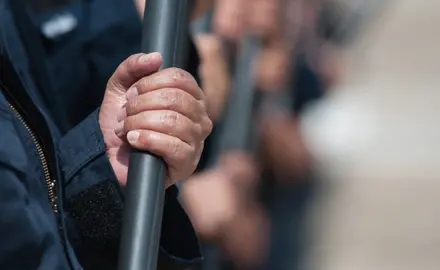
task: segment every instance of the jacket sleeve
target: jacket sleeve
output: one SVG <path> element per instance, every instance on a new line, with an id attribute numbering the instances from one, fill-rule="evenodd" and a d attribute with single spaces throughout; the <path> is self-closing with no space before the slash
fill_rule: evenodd
<path id="1" fill-rule="evenodd" d="M 80 262 L 85 269 L 115 269 L 117 265 L 117 259 L 122 221 L 122 213 L 124 202 L 123 193 L 106 154 L 103 136 L 100 130 L 98 120 L 98 109 L 78 125 L 67 133 L 60 141 L 58 147 L 58 153 L 60 157 L 60 165 L 65 183 L 65 198 L 67 202 L 66 225 L 72 227 L 68 230 L 70 239 Z M 159 259 L 160 269 L 184 269 L 201 260 L 197 237 L 187 216 L 177 199 L 178 192 L 177 187 L 174 186 L 166 190 Z"/>

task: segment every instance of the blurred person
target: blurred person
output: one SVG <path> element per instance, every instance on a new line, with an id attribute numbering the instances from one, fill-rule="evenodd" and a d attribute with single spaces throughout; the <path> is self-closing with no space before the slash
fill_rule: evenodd
<path id="1" fill-rule="evenodd" d="M 161 64 L 161 57 L 157 53 L 133 55 L 122 62 L 108 81 L 102 105 L 83 120 L 64 134 L 55 121 L 56 111 L 51 111 L 43 100 L 51 86 L 42 50 L 38 50 L 39 40 L 22 2 L 15 1 L 0 1 L 0 79 L 3 137 L 1 168 L 2 180 L 0 186 L 2 213 L 1 229 L 3 242 L 0 248 L 0 265 L 2 269 L 79 269 L 116 269 L 123 204 L 123 188 L 126 183 L 129 154 L 131 147 L 152 152 L 164 158 L 168 165 L 168 174 L 165 209 L 161 242 L 160 265 L 165 269 L 182 269 L 201 259 L 193 229 L 185 213 L 178 202 L 175 183 L 188 177 L 195 168 L 203 148 L 203 142 L 211 129 L 211 123 L 205 111 L 204 96 L 193 77 L 183 70 L 168 69 L 157 72 Z M 170 103 L 156 97 L 181 96 Z M 193 105 L 185 108 L 179 107 L 179 101 Z"/>
<path id="2" fill-rule="evenodd" d="M 307 236 L 308 250 L 302 269 L 324 270 L 367 269 L 418 269 L 429 270 L 438 268 L 440 248 L 439 230 L 437 225 L 439 213 L 438 201 L 440 193 L 439 178 L 439 143 L 440 133 L 438 128 L 440 95 L 437 90 L 439 83 L 440 56 L 437 49 L 440 44 L 437 34 L 440 21 L 440 3 L 436 1 L 367 1 L 366 23 L 354 42 L 346 48 L 346 75 L 332 90 L 326 99 L 309 108 L 301 122 L 307 144 L 316 161 L 316 168 L 323 179 L 310 211 Z"/>
<path id="3" fill-rule="evenodd" d="M 301 18 L 294 49 L 295 51 L 293 71 L 291 73 L 292 82 L 289 86 L 290 105 L 285 107 L 285 112 L 269 116 L 262 124 L 264 146 L 262 159 L 266 161 L 263 176 L 263 196 L 271 221 L 271 244 L 269 257 L 264 269 L 301 269 L 301 263 L 307 247 L 307 239 L 303 236 L 307 229 L 307 222 L 308 208 L 313 201 L 319 179 L 313 170 L 313 161 L 307 140 L 303 133 L 300 119 L 309 106 L 323 97 L 328 89 L 340 80 L 343 73 L 343 59 L 340 52 L 351 38 L 351 33 L 343 23 L 350 13 L 337 14 L 336 18 L 330 19 L 326 15 L 334 12 L 335 6 L 326 6 L 324 1 L 310 1 L 303 4 L 297 16 Z M 354 22 L 351 27 L 356 27 Z"/>
<path id="4" fill-rule="evenodd" d="M 203 34 L 195 36 L 195 43 L 200 55 L 200 63 L 199 74 L 208 100 L 207 109 L 214 122 L 214 128 L 212 136 L 208 137 L 205 150 L 202 155 L 198 171 L 181 186 L 181 199 L 197 231 L 204 240 L 217 242 L 233 261 L 239 265 L 246 266 L 260 264 L 265 243 L 266 220 L 261 210 L 252 203 L 255 199 L 255 190 L 258 180 L 257 165 L 253 158 L 241 152 L 225 153 L 220 157 L 220 164 L 212 168 L 208 163 L 215 150 L 216 141 L 221 133 L 221 126 L 223 110 L 229 97 L 230 83 L 230 78 L 227 61 L 223 54 L 221 38 L 213 34 Z"/>
<path id="5" fill-rule="evenodd" d="M 215 35 L 206 34 L 195 37 L 196 45 L 201 57 L 200 73 L 202 85 L 207 96 L 208 104 L 208 112 L 215 122 L 221 121 L 222 111 L 227 100 L 230 81 L 226 61 L 222 54 L 222 40 L 236 42 L 247 32 L 262 36 L 266 41 L 260 59 L 258 76 L 261 89 L 279 89 L 287 80 L 290 62 L 289 61 L 293 43 L 290 39 L 295 35 L 295 31 L 289 27 L 292 23 L 279 19 L 289 15 L 290 20 L 299 25 L 301 20 L 288 12 L 302 6 L 300 1 L 289 1 L 290 7 L 286 8 L 281 1 L 258 1 L 212 1 L 215 7 L 214 22 Z M 231 155 L 227 154 L 224 158 L 234 160 L 233 167 L 244 168 L 238 171 L 226 165 L 222 165 L 212 170 L 205 171 L 203 161 L 200 167 L 202 172 L 191 177 L 182 187 L 182 199 L 199 233 L 208 239 L 218 239 L 219 235 L 228 239 L 224 245 L 231 255 L 243 254 L 236 257 L 236 261 L 241 261 L 245 264 L 258 264 L 264 257 L 261 252 L 262 243 L 267 241 L 262 233 L 249 237 L 248 231 L 256 232 L 258 227 L 262 228 L 267 227 L 264 214 L 257 210 L 251 212 L 246 203 L 241 203 L 248 194 L 240 194 L 236 186 L 236 182 L 245 182 L 252 186 L 256 186 L 256 165 L 250 158 L 238 153 Z M 307 171 L 307 152 L 303 147 L 298 135 L 297 125 L 290 118 L 280 120 L 270 127 L 264 138 L 271 142 L 271 154 L 280 166 L 275 169 L 280 176 L 283 171 L 292 174 L 291 163 L 296 168 L 293 172 L 301 174 L 300 170 Z M 142 14 L 145 2 L 137 1 L 138 11 Z M 204 11 L 207 6 L 206 2 L 196 6 L 196 10 Z M 242 244 L 236 244 L 229 235 L 233 235 Z M 208 140 L 205 156 L 209 155 L 210 144 Z M 246 222 L 247 216 L 252 217 L 255 222 Z M 278 151 L 278 149 L 288 146 L 289 151 Z M 228 232 L 226 228 L 234 228 Z M 299 102 L 305 102 L 301 97 Z M 252 247 L 246 250 L 242 247 Z M 242 216 L 244 221 L 239 222 Z M 287 152 L 288 156 L 282 156 Z"/>
<path id="6" fill-rule="evenodd" d="M 263 154 L 263 162 L 258 165 L 269 166 L 272 174 L 264 173 L 265 206 L 257 202 L 260 186 L 257 177 L 260 173 L 255 164 L 250 168 L 251 160 L 246 161 L 245 156 L 227 155 L 223 158 L 235 161 L 230 163 L 233 167 L 242 168 L 240 172 L 222 164 L 213 170 L 194 175 L 182 188 L 182 198 L 199 231 L 204 237 L 217 239 L 219 234 L 224 241 L 220 241 L 233 259 L 239 265 L 262 265 L 268 251 L 278 253 L 271 258 L 267 268 L 278 267 L 291 258 L 289 250 L 294 249 L 291 230 L 297 238 L 296 220 L 305 204 L 310 183 L 299 184 L 294 179 L 307 179 L 308 163 L 308 154 L 301 140 L 297 122 L 294 115 L 298 114 L 307 103 L 321 96 L 323 88 L 317 74 L 310 67 L 305 57 L 298 57 L 292 73 L 293 84 L 288 95 L 295 96 L 288 105 L 288 113 L 286 117 L 269 117 L 262 127 L 263 143 L 268 151 Z M 196 37 L 196 44 L 202 56 L 201 74 L 212 76 L 213 80 L 203 80 L 210 88 L 204 88 L 209 98 L 211 93 L 219 98 L 215 104 L 216 115 L 220 115 L 230 82 L 227 72 L 227 64 L 222 56 L 221 37 L 214 34 L 202 34 Z M 264 211 L 265 207 L 269 207 L 272 221 L 275 216 L 277 225 L 271 230 L 277 240 L 270 241 L 274 247 L 270 251 L 267 247 L 270 243 L 268 238 L 269 220 L 267 215 Z M 282 185 L 281 189 L 288 192 L 280 192 L 274 189 L 273 181 L 285 181 L 289 178 L 291 183 Z M 234 182 L 247 183 L 246 195 L 240 194 Z M 278 83 L 269 82 L 271 92 L 280 87 Z M 289 52 L 278 49 L 277 54 L 287 58 Z M 243 204 L 243 197 L 249 197 L 250 193 L 251 202 Z M 265 49 L 266 56 L 271 54 L 271 46 Z M 301 20 L 296 17 L 296 27 L 300 27 Z M 207 145 L 208 155 L 210 143 L 209 139 Z"/>
<path id="7" fill-rule="evenodd" d="M 263 150 L 260 156 L 263 164 L 261 196 L 272 223 L 270 250 L 269 257 L 264 269 L 297 269 L 297 263 L 303 250 L 302 235 L 303 230 L 302 226 L 305 210 L 310 200 L 314 187 L 315 178 L 311 171 L 311 158 L 303 137 L 301 133 L 299 118 L 305 106 L 319 98 L 323 95 L 324 89 L 319 74 L 313 71 L 307 63 L 299 58 L 293 73 L 295 79 L 289 89 L 289 94 L 294 100 L 285 114 L 272 116 L 262 123 L 262 136 Z"/>

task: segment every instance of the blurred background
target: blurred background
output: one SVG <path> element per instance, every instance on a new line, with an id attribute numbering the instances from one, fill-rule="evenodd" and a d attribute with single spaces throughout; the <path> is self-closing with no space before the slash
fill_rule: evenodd
<path id="1" fill-rule="evenodd" d="M 208 110 L 215 125 L 212 135 L 208 138 L 198 171 L 180 187 L 181 199 L 201 239 L 205 257 L 201 270 L 238 269 L 297 270 L 434 270 L 440 267 L 440 117 L 440 0 L 256 0 L 252 1 L 222 0 L 212 9 L 212 1 L 202 1 L 196 6 L 191 23 L 191 34 L 194 45 L 188 54 L 188 70 L 195 74 L 208 98 Z M 85 0 L 69 1 L 31 0 L 32 21 L 45 38 L 42 47 L 48 57 L 46 64 L 52 75 L 58 104 L 64 104 L 59 121 L 68 130 L 100 104 L 107 79 L 122 60 L 140 50 L 141 19 L 145 2 L 141 0 Z M 257 37 L 250 47 L 241 46 L 245 36 Z M 247 4 L 244 14 L 238 2 Z M 85 94 L 90 98 L 72 102 Z M 251 50 L 248 60 L 239 60 Z"/>

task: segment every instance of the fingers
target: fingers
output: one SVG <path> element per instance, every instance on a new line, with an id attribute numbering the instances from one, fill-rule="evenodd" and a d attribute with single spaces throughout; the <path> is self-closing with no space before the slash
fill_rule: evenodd
<path id="1" fill-rule="evenodd" d="M 143 78 L 136 82 L 133 86 L 137 91 L 139 95 L 156 90 L 164 88 L 174 88 L 183 90 L 191 95 L 198 100 L 203 100 L 204 94 L 191 74 L 181 69 L 177 68 L 169 68 L 162 70 Z"/>
<path id="2" fill-rule="evenodd" d="M 127 139 L 131 146 L 139 150 L 150 152 L 163 158 L 167 164 L 170 170 L 171 169 L 179 168 L 179 165 L 187 163 L 187 160 L 194 160 L 197 155 L 198 150 L 196 146 L 191 146 L 178 138 L 162 133 L 150 130 L 135 130 L 128 132 Z"/>
<path id="3" fill-rule="evenodd" d="M 126 104 L 126 115 L 121 115 L 120 121 L 124 121 L 124 132 L 128 132 L 132 130 L 141 129 L 153 130 L 157 132 L 161 132 L 172 136 L 176 136 L 185 142 L 198 141 L 204 140 L 210 133 L 213 125 L 206 112 L 204 102 L 196 100 L 193 96 L 183 90 L 171 88 L 164 88 L 136 96 L 131 97 Z"/>
<path id="4" fill-rule="evenodd" d="M 217 170 L 212 170 L 192 175 L 189 180 L 184 183 L 180 195 L 185 208 L 188 212 L 190 218 L 193 223 L 198 234 L 205 238 L 214 239 L 219 235 L 221 227 L 226 223 L 230 222 L 235 215 L 238 208 L 238 195 L 234 187 L 225 177 L 223 173 Z"/>
<path id="5" fill-rule="evenodd" d="M 191 19 L 196 19 L 203 15 L 206 12 L 212 7 L 214 0 L 199 0 L 195 1 L 193 9 L 191 15 Z"/>
<path id="6" fill-rule="evenodd" d="M 189 73 L 177 68 L 169 68 L 144 76 L 139 72 L 131 75 L 135 80 L 119 80 L 124 87 L 130 83 L 132 84 L 120 98 L 116 95 L 118 103 L 124 102 L 119 112 L 114 112 L 116 122 L 113 126 L 113 134 L 122 141 L 127 142 L 135 149 L 150 152 L 163 158 L 168 168 L 168 185 L 185 179 L 194 171 L 199 161 L 205 140 L 212 129 L 212 123 L 207 114 L 205 106 L 205 96 L 195 80 Z M 129 60 L 127 66 L 121 68 L 122 71 L 131 65 Z M 115 76 L 120 78 L 124 76 Z"/>
<path id="7" fill-rule="evenodd" d="M 162 64 L 162 57 L 159 53 L 156 52 L 148 54 L 136 54 L 129 57 L 123 62 L 121 63 L 111 77 L 108 82 L 107 89 L 113 91 L 117 92 L 118 94 L 125 93 L 133 84 L 141 78 L 145 76 L 149 75 L 158 70 Z"/>
<path id="8" fill-rule="evenodd" d="M 126 115 L 131 116 L 145 111 L 162 110 L 169 110 L 177 112 L 196 122 L 201 122 L 203 117 L 206 117 L 206 110 L 203 102 L 198 101 L 192 96 L 186 92 L 175 88 L 165 88 L 163 89 L 157 90 L 141 95 L 127 98 L 129 99 L 125 106 L 126 110 Z"/>
<path id="9" fill-rule="evenodd" d="M 221 235 L 220 244 L 237 265 L 237 269 L 252 269 L 258 267 L 265 259 L 267 243 L 269 239 L 267 239 L 270 224 L 268 219 L 264 212 L 259 205 L 254 203 L 250 208 L 241 209 L 234 218 L 233 221 L 228 223 L 223 229 L 224 231 Z"/>
<path id="10" fill-rule="evenodd" d="M 231 39 L 236 39 L 241 37 L 245 30 L 249 31 L 254 34 L 262 35 L 266 35 L 277 29 L 279 17 L 278 15 L 280 9 L 279 0 L 216 0 L 216 12 L 214 16 L 214 27 L 217 33 L 226 38 Z"/>
<path id="11" fill-rule="evenodd" d="M 217 0 L 216 5 L 217 10 L 214 16 L 215 31 L 222 37 L 237 41 L 242 38 L 245 32 L 260 37 L 264 44 L 261 49 L 261 53 L 259 57 L 257 75 L 259 87 L 263 90 L 274 90 L 279 89 L 285 83 L 288 76 L 289 64 L 291 60 L 290 56 L 294 42 L 291 31 L 297 33 L 298 24 L 294 25 L 290 18 L 294 7 L 298 9 L 293 3 L 299 1 L 287 0 Z"/>
<path id="12" fill-rule="evenodd" d="M 280 6 L 279 0 L 248 0 L 248 16 L 246 16 L 247 24 L 251 33 L 261 36 L 267 36 L 274 32 L 278 31 L 279 10 Z"/>
<path id="13" fill-rule="evenodd" d="M 215 7 L 216 11 L 214 15 L 214 30 L 218 33 L 223 37 L 230 39 L 235 39 L 239 38 L 242 34 L 245 28 L 243 23 L 245 20 L 245 16 L 246 14 L 245 9 L 247 0 L 216 0 Z"/>
<path id="14" fill-rule="evenodd" d="M 145 0 L 134 0 L 134 3 L 137 11 L 141 18 L 142 20 L 143 18 L 145 7 Z"/>
<path id="15" fill-rule="evenodd" d="M 203 140 L 205 135 L 201 125 L 196 124 L 186 117 L 174 111 L 164 111 L 158 110 L 156 111 L 147 111 L 128 117 L 124 122 L 124 131 L 127 132 L 133 130 L 149 130 L 169 135 L 170 136 L 178 138 L 188 144 L 191 144 L 196 141 Z"/>
<path id="16" fill-rule="evenodd" d="M 238 179 L 244 177 L 248 177 L 253 178 L 255 170 L 255 165 L 252 159 L 248 154 L 241 152 L 230 152 L 225 154 L 221 157 L 220 164 L 221 168 L 226 170 L 233 175 Z"/>
<path id="17" fill-rule="evenodd" d="M 243 152 L 235 151 L 233 152 L 229 152 L 225 154 L 221 157 L 219 169 L 228 174 L 231 182 L 239 189 L 243 196 L 249 195 L 254 192 L 258 182 L 258 174 L 257 167 L 252 157 Z"/>

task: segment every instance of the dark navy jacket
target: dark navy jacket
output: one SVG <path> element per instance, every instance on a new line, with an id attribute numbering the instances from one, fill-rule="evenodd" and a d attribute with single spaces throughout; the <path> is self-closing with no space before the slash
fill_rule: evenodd
<path id="1" fill-rule="evenodd" d="M 14 18 L 5 0 L 0 0 L 0 183 L 0 269 L 116 269 L 123 202 L 123 194 L 105 153 L 105 147 L 98 123 L 98 108 L 74 127 L 65 132 L 55 123 L 55 113 L 45 101 L 45 85 L 41 85 L 32 70 L 32 63 L 26 44 L 18 34 Z M 183 269 L 200 260 L 198 245 L 193 229 L 185 213 L 177 201 L 177 188 L 169 188 L 167 192 L 162 228 L 160 260 L 160 269 Z M 56 181 L 56 190 L 58 213 L 54 213 L 49 197 L 47 178 Z"/>

